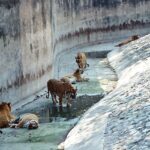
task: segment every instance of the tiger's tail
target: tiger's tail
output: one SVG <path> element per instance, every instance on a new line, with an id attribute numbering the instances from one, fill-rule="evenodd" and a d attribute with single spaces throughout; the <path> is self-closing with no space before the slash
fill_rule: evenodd
<path id="1" fill-rule="evenodd" d="M 47 93 L 46 98 L 49 98 L 49 91 L 47 92 L 48 94 Z"/>
<path id="2" fill-rule="evenodd" d="M 48 83 L 47 84 L 47 92 L 48 90 L 46 97 L 47 98 L 49 98 L 49 94 Z"/>

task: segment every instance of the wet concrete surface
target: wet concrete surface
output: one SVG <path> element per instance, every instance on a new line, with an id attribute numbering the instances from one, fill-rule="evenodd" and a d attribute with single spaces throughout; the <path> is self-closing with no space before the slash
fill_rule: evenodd
<path id="1" fill-rule="evenodd" d="M 89 78 L 89 82 L 80 82 L 73 85 L 75 87 L 77 87 L 78 91 L 76 99 L 72 101 L 72 104 L 71 108 L 66 107 L 66 103 L 65 100 L 62 107 L 57 106 L 53 107 L 51 98 L 46 99 L 47 89 L 45 88 L 39 92 L 23 101 L 18 103 L 13 106 L 13 112 L 17 117 L 21 114 L 28 113 L 34 113 L 38 115 L 40 120 L 40 126 L 38 130 L 29 131 L 26 129 L 2 129 L 2 133 L 0 136 L 0 143 L 3 143 L 2 147 L 9 150 L 10 143 L 12 143 L 12 147 L 16 149 L 22 145 L 24 148 L 21 149 L 36 149 L 36 148 L 44 150 L 45 149 L 56 149 L 57 145 L 62 142 L 65 137 L 70 129 L 74 127 L 74 126 L 78 121 L 84 112 L 95 103 L 99 101 L 107 94 L 113 90 L 116 84 L 117 78 L 115 73 L 113 69 L 109 65 L 107 58 L 101 58 L 102 54 L 106 56 L 109 51 L 101 52 L 96 51 L 93 53 L 88 50 L 84 49 L 87 53 L 86 52 L 87 57 L 87 61 L 90 65 L 85 71 L 83 75 L 85 78 Z M 55 71 L 55 76 L 58 79 L 64 76 L 64 75 L 72 73 L 76 68 L 77 70 L 77 65 L 74 58 L 76 55 L 77 51 L 70 51 L 69 53 L 67 52 L 61 54 Z"/>

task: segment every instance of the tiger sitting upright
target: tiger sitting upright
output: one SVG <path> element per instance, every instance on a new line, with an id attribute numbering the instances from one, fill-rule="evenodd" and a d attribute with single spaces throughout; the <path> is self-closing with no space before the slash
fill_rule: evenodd
<path id="1" fill-rule="evenodd" d="M 15 115 L 14 117 L 11 113 L 11 104 L 10 103 L 2 102 L 0 105 L 0 128 L 8 127 L 9 126 L 9 122 L 14 119 L 15 119 Z"/>
<path id="2" fill-rule="evenodd" d="M 89 67 L 89 63 L 88 65 L 87 60 L 85 53 L 81 52 L 78 52 L 76 58 L 75 56 L 76 62 L 78 65 L 79 69 L 83 70 L 87 67 Z"/>

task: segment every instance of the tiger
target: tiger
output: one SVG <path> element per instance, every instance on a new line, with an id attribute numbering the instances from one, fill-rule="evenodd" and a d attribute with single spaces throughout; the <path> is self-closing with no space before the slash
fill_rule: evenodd
<path id="1" fill-rule="evenodd" d="M 116 46 L 116 47 L 120 47 L 129 43 L 138 39 L 139 39 L 139 36 L 138 35 L 134 35 L 132 36 L 128 39 L 122 42 L 117 45 Z"/>
<path id="2" fill-rule="evenodd" d="M 87 81 L 90 79 L 82 77 L 81 74 L 83 74 L 83 70 L 77 69 L 76 69 L 74 73 L 69 75 L 67 75 L 61 78 L 60 80 L 64 82 L 72 83 L 79 82 Z"/>
<path id="3" fill-rule="evenodd" d="M 78 52 L 76 57 L 75 57 L 77 65 L 78 65 L 79 69 L 83 70 L 87 68 L 85 67 L 89 67 L 89 63 L 88 65 L 87 60 L 85 53 L 81 52 Z"/>
<path id="4" fill-rule="evenodd" d="M 52 100 L 54 105 L 56 105 L 56 104 L 58 101 L 57 102 L 57 97 L 55 96 L 58 96 L 59 97 L 59 105 L 62 106 L 62 101 L 63 97 L 67 98 L 67 106 L 71 106 L 71 99 L 75 99 L 77 94 L 77 89 L 74 88 L 71 84 L 72 83 L 64 82 L 59 80 L 53 79 L 49 79 L 51 80 L 47 81 L 47 85 L 48 95 L 46 95 L 46 98 L 49 98 L 49 93 L 51 94 Z"/>
<path id="5" fill-rule="evenodd" d="M 9 126 L 11 127 L 9 128 L 22 128 L 33 129 L 37 129 L 39 125 L 39 117 L 37 115 L 29 113 L 25 114 L 24 114 L 19 117 L 15 120 L 12 121 Z"/>
<path id="6" fill-rule="evenodd" d="M 4 128 L 9 126 L 9 122 L 13 119 L 15 119 L 15 115 L 14 117 L 11 113 L 11 103 L 2 102 L 0 105 L 0 128 Z"/>

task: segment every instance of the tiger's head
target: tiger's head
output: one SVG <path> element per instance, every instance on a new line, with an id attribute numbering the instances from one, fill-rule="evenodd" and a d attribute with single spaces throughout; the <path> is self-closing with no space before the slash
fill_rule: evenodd
<path id="1" fill-rule="evenodd" d="M 68 94 L 70 98 L 75 99 L 77 94 L 77 88 L 74 88 L 71 84 L 66 82 L 66 84 L 64 81 L 63 85 L 64 83 L 66 88 L 66 91 L 65 89 L 67 96 Z"/>
<path id="2" fill-rule="evenodd" d="M 2 102 L 0 105 L 0 109 L 2 110 L 3 109 L 8 110 L 6 111 L 11 112 L 11 103 Z"/>
<path id="3" fill-rule="evenodd" d="M 77 91 L 77 89 L 73 89 L 73 90 L 66 93 L 67 102 L 67 106 L 71 107 L 72 103 L 72 101 L 76 99 Z"/>
<path id="4" fill-rule="evenodd" d="M 70 97 L 73 99 L 76 99 L 77 93 L 77 88 L 75 89 L 73 88 L 70 93 L 71 93 Z"/>
<path id="5" fill-rule="evenodd" d="M 11 104 L 10 103 L 2 102 L 0 105 L 0 128 L 3 128 L 8 126 L 9 124 L 9 123 L 13 117 L 11 113 Z"/>
<path id="6" fill-rule="evenodd" d="M 138 35 L 134 35 L 130 38 L 133 40 L 135 40 L 139 39 L 139 36 Z"/>
<path id="7" fill-rule="evenodd" d="M 84 73 L 83 69 L 76 69 L 74 73 L 74 75 L 80 75 Z"/>
<path id="8" fill-rule="evenodd" d="M 85 58 L 79 57 L 75 57 L 76 61 L 76 63 L 82 63 L 84 59 Z"/>

